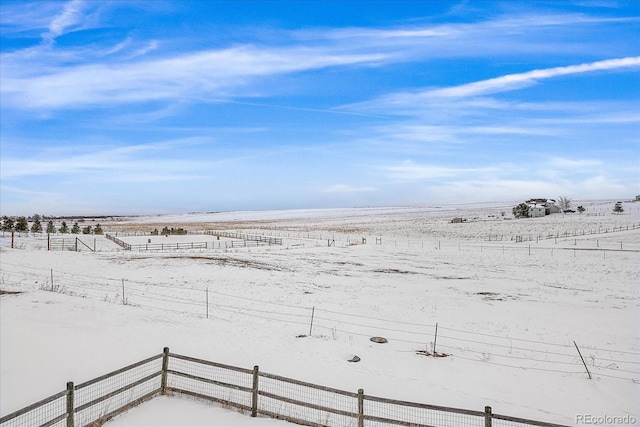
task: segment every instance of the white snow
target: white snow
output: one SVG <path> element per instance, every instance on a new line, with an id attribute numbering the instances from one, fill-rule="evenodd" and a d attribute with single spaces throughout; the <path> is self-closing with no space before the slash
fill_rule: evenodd
<path id="1" fill-rule="evenodd" d="M 46 237 L 16 236 L 13 250 L 9 234 L 1 236 L 0 289 L 23 293 L 0 296 L 0 415 L 5 415 L 63 389 L 67 381 L 81 382 L 161 352 L 166 345 L 177 353 L 247 368 L 259 365 L 262 371 L 354 392 L 361 388 L 371 395 L 482 411 L 489 404 L 495 413 L 573 425 L 578 414 L 639 417 L 640 387 L 640 294 L 640 203 L 624 203 L 624 214 L 612 214 L 613 201 L 581 201 L 588 212 L 519 220 L 510 219 L 510 204 L 484 204 L 431 207 L 248 212 L 118 218 L 100 223 L 105 230 L 130 243 L 208 241 L 215 249 L 147 251 L 126 251 L 101 236 L 79 236 L 98 252 L 46 251 Z M 181 399 L 156 398 L 113 420 L 112 425 L 259 425 L 284 422 L 259 419 L 198 402 Z M 124 232 L 148 231 L 165 226 L 200 231 L 207 229 L 230 230 L 282 238 L 283 245 L 217 250 L 224 240 L 196 233 L 185 236 L 123 236 Z M 416 350 L 430 350 L 438 322 L 437 350 L 451 356 L 435 359 L 416 354 Z M 589 380 L 573 343 L 578 343 L 594 378 Z M 371 343 L 371 336 L 386 336 L 388 344 Z M 462 217 L 468 221 L 452 225 L 452 217 Z M 362 359 L 358 364 L 346 362 L 356 354 Z M 312 306 L 315 310 L 313 329 L 309 336 Z M 52 275 L 56 292 L 50 292 Z"/>

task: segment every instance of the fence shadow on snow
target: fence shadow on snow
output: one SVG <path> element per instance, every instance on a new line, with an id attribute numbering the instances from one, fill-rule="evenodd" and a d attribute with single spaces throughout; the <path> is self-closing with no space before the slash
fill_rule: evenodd
<path id="1" fill-rule="evenodd" d="M 483 412 L 395 400 L 366 395 L 362 389 L 350 392 L 300 381 L 259 371 L 258 365 L 250 370 L 172 353 L 166 347 L 162 353 L 78 385 L 70 381 L 64 390 L 15 412 L 0 418 L 0 427 L 43 426 L 73 427 L 78 426 L 98 426 L 142 403 L 159 395 L 182 395 L 235 408 L 254 417 L 260 415 L 309 426 L 345 426 L 364 427 L 389 425 L 410 426 L 469 426 L 480 427 L 525 425 L 547 427 L 563 427 L 557 424 L 494 414 L 488 405 Z"/>

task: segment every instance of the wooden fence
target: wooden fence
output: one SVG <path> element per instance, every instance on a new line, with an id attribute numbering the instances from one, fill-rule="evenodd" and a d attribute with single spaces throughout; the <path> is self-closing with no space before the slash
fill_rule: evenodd
<path id="1" fill-rule="evenodd" d="M 118 238 L 110 234 L 105 234 L 105 237 L 117 244 L 126 250 L 137 251 L 154 251 L 190 249 L 216 249 L 216 242 L 183 242 L 161 243 L 146 243 L 133 245 L 125 242 Z M 233 240 L 224 242 L 224 249 L 232 248 L 251 247 L 270 245 L 282 245 L 282 239 L 255 235 L 250 235 L 241 233 L 221 232 L 211 232 L 209 231 L 204 233 L 210 235 L 220 237 L 241 239 L 243 240 Z M 222 242 L 218 242 L 218 250 L 223 248 Z"/>
<path id="2" fill-rule="evenodd" d="M 309 426 L 340 426 L 369 427 L 387 425 L 424 427 L 437 426 L 464 426 L 491 427 L 495 419 L 498 426 L 523 425 L 546 427 L 564 427 L 556 424 L 496 414 L 487 406 L 481 411 L 446 407 L 396 400 L 366 395 L 363 389 L 353 392 L 331 388 L 263 372 L 256 366 L 251 370 L 172 353 L 166 347 L 162 353 L 78 385 L 70 381 L 64 390 L 29 406 L 0 418 L 0 427 L 45 426 L 73 427 L 78 426 L 99 425 L 158 395 L 183 395 L 236 408 L 254 417 L 260 415 Z"/>
<path id="3" fill-rule="evenodd" d="M 131 249 L 131 245 L 107 233 L 105 236 L 108 240 L 110 240 L 117 244 L 126 250 L 130 250 Z"/>

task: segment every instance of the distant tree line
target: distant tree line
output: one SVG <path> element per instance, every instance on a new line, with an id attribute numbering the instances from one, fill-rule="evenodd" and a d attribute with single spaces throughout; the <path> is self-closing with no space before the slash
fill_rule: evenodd
<path id="1" fill-rule="evenodd" d="M 2 216 L 2 223 L 0 227 L 0 231 L 8 232 L 29 233 L 38 234 L 43 233 L 43 218 L 40 214 L 35 214 L 29 218 L 22 216 L 14 218 L 7 216 Z M 73 234 L 91 234 L 102 235 L 104 232 L 99 222 L 93 227 L 90 225 L 80 228 L 77 220 L 70 229 L 66 221 L 62 221 L 61 226 L 56 229 L 53 220 L 49 219 L 46 224 L 44 231 L 48 234 L 60 233 L 64 234 L 68 233 Z M 78 222 L 84 222 L 83 218 Z M 29 226 L 29 219 L 31 222 L 31 226 Z"/>
<path id="2" fill-rule="evenodd" d="M 173 227 L 169 229 L 169 228 L 165 226 L 160 233 L 158 229 L 154 229 L 151 233 L 151 235 L 166 235 L 164 236 L 173 235 L 185 235 L 188 233 L 186 229 L 180 228 L 174 229 Z"/>

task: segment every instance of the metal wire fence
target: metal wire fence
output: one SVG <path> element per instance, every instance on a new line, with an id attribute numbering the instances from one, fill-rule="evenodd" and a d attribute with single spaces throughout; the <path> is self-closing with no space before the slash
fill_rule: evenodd
<path id="1" fill-rule="evenodd" d="M 358 405 L 358 394 L 354 393 L 304 382 L 266 373 L 259 372 L 259 381 L 257 413 L 285 420 L 304 425 L 349 426 L 356 425 L 359 414 Z"/>
<path id="2" fill-rule="evenodd" d="M 235 367 L 176 354 L 169 354 L 167 373 L 168 377 L 166 387 L 171 392 L 177 392 L 235 407 L 242 410 L 250 411 L 252 407 L 253 370 Z"/>
<path id="3" fill-rule="evenodd" d="M 401 401 L 365 395 L 363 396 L 364 404 L 364 417 L 367 427 L 372 426 L 398 425 L 413 426 L 470 427 L 484 427 L 487 419 L 485 412 L 442 407 L 411 402 Z"/>
<path id="4" fill-rule="evenodd" d="M 369 427 L 392 425 L 424 427 L 431 426 L 454 427 L 489 427 L 493 425 L 501 427 L 531 426 L 550 427 L 563 427 L 557 424 L 493 414 L 490 406 L 481 411 L 453 408 L 390 399 L 366 395 L 362 389 L 352 392 L 314 384 L 259 371 L 259 366 L 248 369 L 218 363 L 172 353 L 166 347 L 163 353 L 77 385 L 69 381 L 65 390 L 1 418 L 0 427 L 45 426 L 73 427 L 78 426 L 100 425 L 114 417 L 158 395 L 183 395 L 236 408 L 255 417 L 261 415 L 310 426 Z"/>
<path id="5" fill-rule="evenodd" d="M 163 355 L 157 355 L 113 372 L 75 386 L 74 391 L 74 416 L 76 424 L 83 426 L 100 419 L 108 419 L 156 395 L 160 390 L 158 383 L 162 373 L 161 365 L 158 361 Z"/>
<path id="6" fill-rule="evenodd" d="M 26 407 L 9 415 L 0 418 L 0 426 L 5 427 L 53 426 L 60 427 L 66 426 L 67 412 L 67 391 L 62 391 Z"/>
<path id="7" fill-rule="evenodd" d="M 98 426 L 104 422 L 157 395 L 161 392 L 160 380 L 162 373 L 162 367 L 159 361 L 165 354 L 159 354 L 78 385 L 69 381 L 65 390 L 22 409 L 0 418 L 0 427 L 45 426 L 56 426 L 65 427 L 86 426 L 96 422 Z"/>

